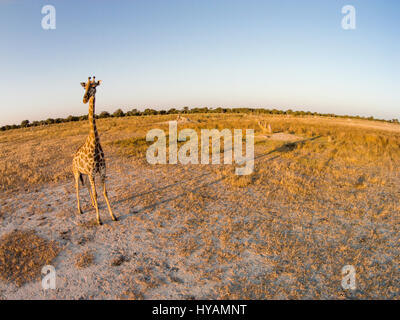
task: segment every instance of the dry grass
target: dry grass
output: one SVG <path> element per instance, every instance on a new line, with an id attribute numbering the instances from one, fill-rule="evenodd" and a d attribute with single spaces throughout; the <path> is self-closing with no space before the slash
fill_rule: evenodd
<path id="1" fill-rule="evenodd" d="M 76 255 L 75 260 L 75 266 L 80 269 L 86 268 L 93 264 L 94 260 L 94 254 L 90 251 L 86 250 L 88 251 L 85 251 Z"/>
<path id="2" fill-rule="evenodd" d="M 380 164 L 393 167 L 400 157 L 400 125 L 370 121 L 354 120 L 349 121 L 323 118 L 300 118 L 276 116 L 264 117 L 236 114 L 207 114 L 205 115 L 189 115 L 196 122 L 180 123 L 178 129 L 190 128 L 195 129 L 199 134 L 201 129 L 208 128 L 227 129 L 242 128 L 240 129 L 253 128 L 256 133 L 256 147 L 261 150 L 268 150 L 285 145 L 285 141 L 278 141 L 263 138 L 264 133 L 257 123 L 261 120 L 271 125 L 273 132 L 284 132 L 302 137 L 306 142 L 296 144 L 296 149 L 301 151 L 302 158 L 311 155 L 310 164 L 317 165 L 316 161 L 328 163 L 332 158 L 336 161 L 341 160 L 345 163 L 359 165 L 367 165 L 379 161 Z M 72 178 L 71 163 L 74 152 L 84 141 L 88 131 L 87 123 L 70 123 L 0 132 L 0 189 L 28 188 L 46 182 L 57 182 Z M 147 146 L 151 143 L 145 142 L 145 134 L 152 128 L 168 129 L 167 120 L 175 120 L 176 116 L 162 116 L 132 117 L 99 120 L 98 125 L 103 144 L 106 148 L 106 156 L 110 157 L 114 150 L 123 156 L 127 156 L 143 160 Z M 233 184 L 247 184 L 234 181 Z M 311 138 L 318 138 L 314 140 L 306 141 Z"/>
<path id="3" fill-rule="evenodd" d="M 130 138 L 121 140 L 117 140 L 110 143 L 110 145 L 115 146 L 121 155 L 125 156 L 129 156 L 141 158 L 145 157 L 147 148 L 153 143 L 151 142 L 147 142 L 145 138 L 146 137 L 132 137 L 134 138 Z"/>
<path id="4" fill-rule="evenodd" d="M 256 164 L 277 155 L 285 160 L 271 165 L 280 167 L 286 177 L 282 183 L 296 193 L 298 186 L 302 186 L 301 176 L 313 177 L 306 185 L 311 184 L 310 188 L 314 188 L 314 177 L 324 175 L 325 178 L 346 179 L 347 175 L 358 168 L 365 170 L 377 168 L 389 172 L 396 169 L 400 158 L 400 125 L 358 120 L 343 120 L 320 118 L 298 118 L 277 116 L 262 117 L 237 114 L 229 115 L 207 114 L 205 115 L 189 115 L 195 122 L 183 123 L 179 124 L 179 129 L 190 128 L 195 129 L 199 134 L 201 129 L 208 128 L 227 129 L 242 128 L 254 128 L 256 135 L 256 155 L 262 157 L 255 163 L 258 174 L 248 177 L 238 177 L 233 174 L 233 168 L 226 168 L 221 173 L 232 187 L 244 188 L 255 183 L 274 183 L 265 179 L 271 171 L 267 165 L 264 170 L 262 166 Z M 36 187 L 41 183 L 72 179 L 70 164 L 74 152 L 84 140 L 88 129 L 80 123 L 68 123 L 40 128 L 32 128 L 8 131 L 0 133 L 0 188 L 4 190 L 11 189 Z M 118 119 L 103 119 L 98 121 L 98 126 L 108 159 L 116 153 L 120 156 L 143 160 L 148 143 L 145 139 L 146 132 L 154 127 L 168 130 L 167 120 L 174 120 L 176 116 L 129 117 Z M 297 135 L 303 141 L 292 143 L 266 138 L 258 123 L 260 119 L 271 127 L 273 132 L 284 132 Z M 364 177 L 370 179 L 381 179 L 378 177 Z"/>
<path id="5" fill-rule="evenodd" d="M 0 278 L 7 281 L 13 282 L 18 286 L 30 281 L 32 281 L 40 278 L 41 270 L 43 266 L 50 264 L 58 254 L 60 250 L 54 241 L 49 241 L 36 235 L 34 231 L 22 231 L 16 230 L 3 236 L 0 241 Z"/>

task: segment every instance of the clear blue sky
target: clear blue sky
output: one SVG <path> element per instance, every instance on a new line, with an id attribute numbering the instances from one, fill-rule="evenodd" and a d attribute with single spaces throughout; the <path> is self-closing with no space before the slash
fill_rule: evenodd
<path id="1" fill-rule="evenodd" d="M 97 91 L 96 112 L 148 107 L 156 109 L 187 106 L 230 107 L 259 107 L 315 111 L 325 113 L 372 115 L 379 118 L 400 118 L 400 1 L 396 0 L 188 0 L 158 0 L 106 1 L 82 0 L 76 1 L 0 0 L 0 125 L 20 122 L 25 119 L 34 120 L 85 114 L 88 106 L 82 104 L 83 90 L 79 83 L 93 74 L 104 81 Z M 357 11 L 357 29 L 348 31 L 341 29 L 341 8 L 347 4 L 354 5 Z M 50 3 L 56 7 L 56 30 L 42 30 L 41 25 L 41 7 Z"/>

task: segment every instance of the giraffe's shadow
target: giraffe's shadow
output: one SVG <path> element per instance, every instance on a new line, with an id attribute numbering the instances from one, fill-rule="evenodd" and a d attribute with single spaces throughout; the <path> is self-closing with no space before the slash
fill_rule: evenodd
<path id="1" fill-rule="evenodd" d="M 185 192 L 169 198 L 158 201 L 150 205 L 142 207 L 138 209 L 131 209 L 128 214 L 121 215 L 119 216 L 119 220 L 124 220 L 129 217 L 146 211 L 149 210 L 154 209 L 159 206 L 170 202 L 178 199 L 183 196 L 187 195 L 188 192 L 196 192 L 201 188 L 214 185 L 215 184 L 224 180 L 224 178 L 221 178 L 214 181 L 209 182 L 188 190 Z M 159 192 L 158 191 L 166 190 L 164 189 L 168 188 L 172 186 L 170 185 L 157 189 L 147 193 Z M 117 202 L 119 202 L 119 203 L 130 200 L 132 200 L 137 196 L 133 196 L 131 197 Z M 212 173 L 208 173 L 203 175 L 209 175 Z"/>
<path id="2" fill-rule="evenodd" d="M 187 195 L 188 192 L 197 192 L 201 188 L 211 186 L 220 182 L 226 179 L 223 177 L 218 179 L 201 185 L 191 189 L 185 192 L 172 197 L 167 198 L 156 202 L 150 205 L 142 207 L 138 209 L 133 208 L 126 214 L 119 216 L 119 220 L 123 220 L 131 216 L 144 212 L 148 210 L 154 209 L 158 206 L 168 203 L 177 199 L 183 196 Z M 305 139 L 299 141 L 287 143 L 264 154 L 261 154 L 254 157 L 254 160 L 260 160 L 263 162 L 271 161 L 279 158 L 279 155 L 274 156 L 264 160 L 261 160 L 265 157 L 274 153 L 285 153 L 290 152 L 296 149 L 297 145 L 308 141 L 312 141 L 317 139 L 322 136 L 316 136 L 316 137 Z M 197 176 L 192 178 L 185 179 L 185 180 L 166 185 L 159 188 L 141 193 L 136 194 L 114 202 L 114 204 L 121 204 L 127 201 L 129 201 L 142 196 L 163 191 L 176 186 L 182 185 L 187 182 L 201 180 L 199 179 L 210 175 L 213 173 L 209 172 Z"/>

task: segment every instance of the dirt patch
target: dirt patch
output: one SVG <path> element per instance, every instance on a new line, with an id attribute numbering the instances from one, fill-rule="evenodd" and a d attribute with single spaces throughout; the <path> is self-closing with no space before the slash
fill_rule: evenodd
<path id="1" fill-rule="evenodd" d="M 2 236 L 0 243 L 0 277 L 1 279 L 13 282 L 18 286 L 38 278 L 40 276 L 41 268 L 46 265 L 50 264 L 53 259 L 57 256 L 60 250 L 54 241 L 47 241 L 47 240 L 36 235 L 34 231 L 21 231 L 17 230 Z"/>
<path id="2" fill-rule="evenodd" d="M 182 115 L 178 115 L 177 120 L 178 123 L 186 123 L 190 122 L 193 123 L 197 123 L 198 121 L 193 120 L 186 117 L 180 116 Z"/>
<path id="3" fill-rule="evenodd" d="M 264 136 L 267 138 L 271 140 L 278 141 L 284 141 L 293 142 L 302 140 L 303 138 L 300 137 L 296 135 L 282 132 L 278 132 L 280 133 L 274 133 L 270 135 Z"/>
<path id="4" fill-rule="evenodd" d="M 159 123 L 168 124 L 169 124 L 170 121 L 175 121 L 179 124 L 184 124 L 195 123 L 199 123 L 199 121 L 188 118 L 181 115 L 178 115 L 176 118 L 176 120 L 172 120 L 161 122 Z"/>

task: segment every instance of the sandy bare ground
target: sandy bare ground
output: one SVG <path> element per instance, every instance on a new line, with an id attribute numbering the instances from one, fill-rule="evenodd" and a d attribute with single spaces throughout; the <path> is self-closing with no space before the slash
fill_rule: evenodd
<path id="1" fill-rule="evenodd" d="M 102 197 L 100 195 L 101 213 L 104 225 L 100 227 L 94 224 L 95 213 L 89 202 L 87 190 L 82 188 L 84 215 L 77 215 L 73 182 L 44 186 L 32 191 L 2 195 L 0 204 L 13 214 L 2 214 L 0 236 L 15 229 L 26 230 L 33 229 L 44 238 L 56 240 L 63 249 L 54 262 L 57 272 L 57 289 L 44 291 L 39 280 L 17 287 L 13 283 L 0 282 L 0 294 L 3 299 L 112 299 L 116 298 L 175 299 L 232 298 L 297 298 L 301 299 L 322 298 L 400 298 L 399 269 L 399 212 L 376 217 L 376 208 L 366 203 L 358 203 L 356 194 L 353 205 L 359 208 L 357 217 L 349 212 L 349 208 L 340 206 L 340 199 L 322 202 L 323 198 L 282 203 L 279 192 L 260 184 L 237 190 L 226 185 L 217 170 L 211 166 L 158 166 L 137 165 L 113 159 L 109 171 L 109 193 L 115 211 L 120 218 L 118 222 L 111 221 Z M 358 272 L 357 279 L 358 289 L 354 292 L 347 292 L 341 289 L 341 268 L 347 264 L 354 264 Z M 95 258 L 93 264 L 81 270 L 75 266 L 75 255 L 87 251 L 93 252 Z M 386 190 L 363 190 L 384 201 L 394 201 L 400 194 L 388 194 Z M 395 177 L 390 190 L 399 190 L 399 177 Z M 258 161 L 279 161 L 276 157 L 268 156 Z M 115 258 L 120 259 L 120 265 L 112 265 Z M 311 212 L 308 201 L 313 201 Z"/>

